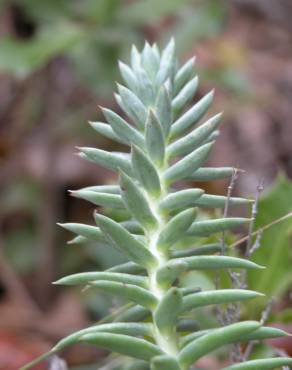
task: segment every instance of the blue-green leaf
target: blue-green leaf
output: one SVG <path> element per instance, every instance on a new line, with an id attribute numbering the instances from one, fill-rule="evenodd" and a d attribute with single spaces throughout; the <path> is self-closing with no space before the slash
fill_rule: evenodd
<path id="1" fill-rule="evenodd" d="M 68 241 L 67 240 L 67 244 L 77 244 L 88 243 L 89 241 L 89 239 L 80 235 L 79 235 Z"/>
<path id="2" fill-rule="evenodd" d="M 134 285 L 112 281 L 94 280 L 96 281 L 88 281 L 89 286 L 98 288 L 108 293 L 128 299 L 146 308 L 153 309 L 157 303 L 156 297 L 148 290 L 135 285 Z"/>
<path id="3" fill-rule="evenodd" d="M 208 109 L 212 102 L 214 93 L 212 90 L 211 92 L 206 95 L 198 102 L 191 108 L 187 111 L 180 117 L 174 122 L 171 128 L 171 138 L 174 138 L 182 134 L 194 124 L 196 124 L 204 115 Z"/>
<path id="4" fill-rule="evenodd" d="M 169 93 L 165 85 L 164 85 L 160 88 L 155 105 L 155 112 L 161 124 L 164 135 L 167 139 L 169 133 L 172 122 L 172 115 L 171 102 L 170 98 Z"/>
<path id="5" fill-rule="evenodd" d="M 172 80 L 174 75 L 175 63 L 175 44 L 174 39 L 171 39 L 167 46 L 165 48 L 162 53 L 161 58 L 159 69 L 156 80 L 158 86 L 162 84 L 169 78 Z"/>
<path id="6" fill-rule="evenodd" d="M 202 197 L 201 197 L 194 202 L 194 205 L 201 207 L 214 208 L 224 208 L 226 204 L 227 200 L 227 196 L 222 196 L 207 194 L 203 194 Z M 255 200 L 236 197 L 229 197 L 228 200 L 228 205 L 231 206 L 241 206 L 250 204 Z"/>
<path id="7" fill-rule="evenodd" d="M 80 189 L 81 190 L 85 190 L 99 192 L 103 193 L 116 194 L 120 194 L 120 189 L 119 185 L 97 185 L 95 186 L 90 186 Z"/>
<path id="8" fill-rule="evenodd" d="M 138 50 L 135 45 L 132 45 L 131 52 L 131 64 L 132 68 L 136 74 L 137 70 L 141 68 L 141 56 Z"/>
<path id="9" fill-rule="evenodd" d="M 155 57 L 159 65 L 160 61 L 160 51 L 157 44 L 155 42 L 152 46 L 152 49 Z"/>
<path id="10" fill-rule="evenodd" d="M 260 269 L 265 268 L 251 261 L 244 259 L 235 257 L 223 256 L 194 256 L 190 257 L 186 257 L 177 259 L 173 259 L 166 263 L 164 268 L 172 269 L 172 265 L 176 265 L 179 262 L 183 263 L 187 263 L 188 269 L 190 270 L 213 269 L 237 268 L 248 269 Z"/>
<path id="11" fill-rule="evenodd" d="M 178 288 L 174 287 L 169 289 L 162 299 L 161 299 L 154 312 L 154 321 L 159 330 L 166 335 L 170 337 L 175 335 L 175 330 L 176 326 L 177 318 L 182 309 L 182 294 Z"/>
<path id="12" fill-rule="evenodd" d="M 186 190 L 182 190 L 171 193 L 165 197 L 164 197 L 160 203 L 160 208 L 164 211 L 169 211 L 175 209 L 186 207 L 193 207 L 199 200 L 202 196 L 204 192 L 202 189 L 184 189 Z"/>
<path id="13" fill-rule="evenodd" d="M 122 273 L 135 274 L 135 275 L 140 274 L 145 272 L 145 269 L 141 266 L 135 263 L 130 261 L 130 262 L 123 263 L 118 265 L 116 265 L 106 270 L 109 272 L 118 272 Z"/>
<path id="14" fill-rule="evenodd" d="M 151 370 L 179 370 L 181 369 L 176 359 L 168 355 L 160 355 L 162 356 L 157 356 L 152 359 L 151 364 Z"/>
<path id="15" fill-rule="evenodd" d="M 124 140 L 115 133 L 110 125 L 105 123 L 99 122 L 89 122 L 89 123 L 93 129 L 94 129 L 100 134 L 112 140 L 123 144 L 128 145 L 128 141 L 126 141 Z"/>
<path id="16" fill-rule="evenodd" d="M 178 71 L 175 76 L 174 83 L 174 94 L 176 95 L 192 76 L 194 71 L 195 58 L 192 58 L 186 62 Z"/>
<path id="17" fill-rule="evenodd" d="M 164 178 L 167 183 L 170 184 L 174 182 L 188 177 L 188 174 L 193 172 L 197 170 L 203 163 L 206 159 L 210 152 L 214 143 L 209 143 L 202 146 L 195 150 L 179 161 L 166 170 L 164 174 Z"/>
<path id="18" fill-rule="evenodd" d="M 193 332 L 198 330 L 200 326 L 199 327 L 199 323 L 197 320 L 189 319 L 180 319 L 178 322 L 177 327 L 177 331 L 180 332 L 189 332 L 189 331 Z M 184 336 L 183 338 L 185 338 Z"/>
<path id="19" fill-rule="evenodd" d="M 124 142 L 128 143 L 129 145 L 134 144 L 138 146 L 143 148 L 145 145 L 144 139 L 142 135 L 133 127 L 128 124 L 127 122 L 114 112 L 108 109 L 104 108 L 102 108 L 105 117 L 110 124 L 116 135 L 121 138 Z"/>
<path id="20" fill-rule="evenodd" d="M 150 43 L 146 42 L 141 55 L 141 60 L 143 68 L 144 68 L 151 80 L 155 80 L 155 78 L 159 68 L 159 61 L 153 50 L 149 44 Z"/>
<path id="21" fill-rule="evenodd" d="M 192 342 L 185 346 L 181 351 L 179 355 L 179 363 L 184 367 L 190 366 L 193 363 L 205 355 L 224 345 L 231 343 L 237 342 L 239 338 L 243 335 L 254 331 L 260 327 L 260 323 L 253 321 L 247 321 L 233 324 L 214 330 L 210 333 L 202 336 L 196 339 Z"/>
<path id="22" fill-rule="evenodd" d="M 178 259 L 174 260 L 171 260 L 173 261 L 167 263 L 163 266 L 158 269 L 156 276 L 157 281 L 159 285 L 165 288 L 167 288 L 178 278 L 180 274 L 188 270 L 189 266 L 187 262 L 186 262 L 182 259 Z"/>
<path id="23" fill-rule="evenodd" d="M 260 327 L 260 328 L 250 333 L 246 334 L 243 335 L 239 337 L 239 341 L 241 342 L 258 341 L 273 338 L 288 336 L 290 334 L 288 334 L 282 330 L 270 327 Z M 207 330 L 201 330 L 194 333 L 189 334 L 182 338 L 181 343 L 182 347 L 189 343 L 195 339 L 201 336 L 211 332 L 217 329 L 211 329 Z"/>
<path id="24" fill-rule="evenodd" d="M 194 173 L 190 175 L 189 174 L 185 177 L 190 180 L 201 181 L 207 181 L 221 179 L 227 178 L 232 176 L 234 169 L 233 167 L 221 167 L 217 168 L 206 167 L 202 168 L 198 168 Z"/>
<path id="25" fill-rule="evenodd" d="M 132 169 L 128 156 L 123 153 L 108 152 L 100 149 L 83 147 L 84 148 L 79 148 L 81 153 L 80 154 L 81 157 L 98 164 L 108 169 L 115 171 L 121 169 L 128 174 L 131 174 Z"/>
<path id="26" fill-rule="evenodd" d="M 146 121 L 147 115 L 147 109 L 138 96 L 124 86 L 118 84 L 118 88 L 122 104 L 122 108 L 129 117 L 130 117 L 140 130 L 143 130 Z"/>
<path id="27" fill-rule="evenodd" d="M 151 315 L 151 311 L 148 309 L 144 307 L 138 305 L 134 305 L 136 306 L 131 307 L 124 312 L 120 314 L 116 317 L 114 321 L 117 322 L 137 322 L 142 321 Z"/>
<path id="28" fill-rule="evenodd" d="M 89 327 L 73 333 L 67 336 L 61 340 L 54 346 L 54 350 L 59 351 L 70 345 L 78 343 L 80 337 L 86 334 L 91 334 L 103 332 L 107 333 L 111 333 L 138 336 L 146 335 L 151 336 L 152 334 L 152 325 L 145 323 L 110 323 L 108 324 L 100 324 Z"/>
<path id="29" fill-rule="evenodd" d="M 206 236 L 210 235 L 214 233 L 221 232 L 225 230 L 229 230 L 237 227 L 249 224 L 251 220 L 249 220 L 251 219 L 230 217 L 231 218 L 225 218 L 210 220 L 198 221 L 193 223 L 190 227 L 188 231 L 188 234 L 194 236 Z"/>
<path id="30" fill-rule="evenodd" d="M 183 236 L 189 228 L 192 223 L 196 217 L 197 213 L 196 209 L 188 209 L 179 213 L 170 220 L 166 225 L 159 235 L 157 243 L 157 247 L 161 250 L 165 250 L 169 248 Z"/>
<path id="31" fill-rule="evenodd" d="M 58 225 L 72 232 L 82 236 L 90 240 L 98 241 L 98 242 L 106 240 L 105 239 L 103 232 L 97 227 L 79 223 L 58 223 Z"/>
<path id="32" fill-rule="evenodd" d="M 134 338 L 129 336 L 118 334 L 97 333 L 95 334 L 86 334 L 81 337 L 80 341 L 91 343 L 105 348 L 111 351 L 119 353 L 124 355 L 129 356 L 147 361 L 149 361 L 154 357 L 163 353 L 159 348 L 159 347 L 143 339 Z"/>
<path id="33" fill-rule="evenodd" d="M 270 370 L 281 367 L 288 366 L 292 366 L 292 358 L 279 357 L 279 358 L 262 359 L 258 360 L 254 360 L 246 361 L 243 363 L 232 365 L 224 368 L 223 370 Z"/>
<path id="34" fill-rule="evenodd" d="M 132 145 L 132 150 L 131 155 L 133 171 L 136 177 L 147 192 L 152 196 L 156 197 L 160 195 L 161 188 L 160 185 L 160 181 L 158 173 L 154 165 L 144 153 L 144 152 L 137 147 Z"/>
<path id="35" fill-rule="evenodd" d="M 207 244 L 202 246 L 180 250 L 176 250 L 170 251 L 170 255 L 172 258 L 176 258 L 203 255 L 216 253 L 221 251 L 222 249 L 222 244 L 216 243 L 212 244 Z"/>
<path id="36" fill-rule="evenodd" d="M 147 108 L 153 105 L 155 101 L 156 95 L 154 89 L 154 87 L 150 79 L 144 69 L 140 68 L 138 70 L 136 74 L 138 79 L 138 86 L 139 96 L 141 100 Z"/>
<path id="37" fill-rule="evenodd" d="M 290 336 L 292 335 L 280 329 L 271 327 L 261 327 L 254 332 L 247 334 L 246 334 L 241 337 L 240 336 L 240 341 L 245 342 L 263 340 L 272 338 L 276 338 Z"/>
<path id="38" fill-rule="evenodd" d="M 165 142 L 163 133 L 161 125 L 154 112 L 150 109 L 146 123 L 145 138 L 146 142 L 146 146 L 148 154 L 153 161 L 158 167 L 162 166 L 164 162 L 165 150 Z"/>
<path id="39" fill-rule="evenodd" d="M 148 229 L 152 229 L 157 223 L 157 221 L 150 208 L 149 203 L 145 197 L 143 193 L 139 188 L 137 184 L 128 176 L 125 173 L 121 172 L 120 177 L 120 181 L 122 192 L 122 197 L 127 207 L 136 219 L 144 227 Z"/>
<path id="40" fill-rule="evenodd" d="M 209 305 L 227 303 L 245 300 L 255 298 L 263 295 L 259 293 L 252 291 L 241 289 L 223 289 L 219 290 L 214 290 L 206 291 L 188 295 L 183 298 L 183 304 L 182 311 L 188 311 L 195 308 L 203 306 L 207 306 Z"/>
<path id="41" fill-rule="evenodd" d="M 99 192 L 87 190 L 81 189 L 83 190 L 71 191 L 71 195 L 75 196 L 74 197 L 83 199 L 87 200 L 96 205 L 100 206 L 116 208 L 124 208 L 125 206 L 123 201 L 121 195 L 116 194 L 112 194 Z"/>
<path id="42" fill-rule="evenodd" d="M 113 243 L 117 246 L 134 262 L 142 266 L 153 266 L 156 262 L 155 258 L 147 248 L 143 244 L 138 241 L 123 227 L 116 222 L 109 218 L 105 216 L 95 213 L 95 219 L 98 225 L 101 229 Z"/>
<path id="43" fill-rule="evenodd" d="M 206 139 L 208 139 L 212 132 L 214 132 L 218 126 L 220 122 L 221 114 L 218 114 L 213 117 L 197 128 L 195 129 L 185 136 L 170 144 L 167 148 L 167 158 L 171 158 L 175 157 L 179 155 L 183 155 L 192 151 L 204 143 Z"/>
<path id="44" fill-rule="evenodd" d="M 175 97 L 172 101 L 172 108 L 175 115 L 179 112 L 190 102 L 197 90 L 198 86 L 198 77 L 196 76 L 187 83 L 180 91 Z"/>
<path id="45" fill-rule="evenodd" d="M 54 284 L 61 285 L 83 285 L 93 281 L 101 280 L 108 281 L 114 281 L 122 283 L 136 285 L 142 287 L 147 287 L 147 278 L 124 273 L 104 272 L 82 272 L 84 273 L 79 273 L 67 276 L 64 277 L 54 282 Z"/>
<path id="46" fill-rule="evenodd" d="M 131 68 L 127 65 L 120 61 L 119 62 L 119 67 L 121 75 L 128 88 L 135 92 L 137 90 L 137 86 L 138 84 L 137 79 L 134 73 Z"/>

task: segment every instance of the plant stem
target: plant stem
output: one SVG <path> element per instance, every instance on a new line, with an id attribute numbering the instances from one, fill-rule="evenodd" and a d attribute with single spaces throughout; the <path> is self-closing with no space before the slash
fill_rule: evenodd
<path id="1" fill-rule="evenodd" d="M 166 255 L 158 250 L 157 245 L 157 240 L 161 229 L 164 222 L 161 222 L 156 231 L 151 235 L 150 240 L 150 249 L 157 259 L 157 265 L 152 270 L 148 271 L 150 283 L 150 290 L 156 297 L 159 303 L 164 297 L 167 291 L 157 283 L 157 271 L 166 264 L 168 259 Z M 153 319 L 154 324 L 155 338 L 159 346 L 163 351 L 172 356 L 176 357 L 178 350 L 176 338 L 171 338 L 163 334 L 158 328 L 155 324 L 155 320 Z"/>
<path id="2" fill-rule="evenodd" d="M 157 273 L 160 268 L 164 266 L 168 261 L 168 253 L 163 251 L 159 250 L 157 241 L 161 232 L 165 226 L 168 220 L 162 213 L 159 208 L 159 204 L 167 194 L 166 186 L 162 182 L 161 178 L 162 191 L 159 199 L 149 199 L 149 204 L 151 209 L 153 213 L 156 217 L 158 222 L 156 227 L 152 230 L 148 234 L 149 249 L 156 258 L 157 262 L 156 266 L 148 270 L 149 282 L 149 290 L 154 294 L 157 299 L 157 305 L 161 302 L 166 294 L 168 289 L 160 285 L 157 280 Z M 178 353 L 178 346 L 177 339 L 176 335 L 172 336 L 166 335 L 160 331 L 155 322 L 154 315 L 155 307 L 152 311 L 153 322 L 154 328 L 154 336 L 157 344 L 164 352 L 173 357 L 176 358 Z M 157 168 L 158 172 L 162 169 Z"/>

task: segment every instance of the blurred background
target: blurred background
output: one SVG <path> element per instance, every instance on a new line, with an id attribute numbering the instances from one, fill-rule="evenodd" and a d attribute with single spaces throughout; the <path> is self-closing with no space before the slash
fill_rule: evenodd
<path id="1" fill-rule="evenodd" d="M 42 0 L 0 0 L 0 290 L 0 370 L 14 370 L 46 350 L 61 337 L 102 317 L 108 313 L 112 304 L 120 305 L 104 294 L 81 293 L 79 289 L 53 287 L 50 282 L 66 274 L 82 271 L 107 268 L 121 259 L 119 255 L 93 245 L 65 245 L 71 235 L 56 226 L 56 222 L 79 222 L 92 223 L 92 205 L 68 195 L 68 190 L 96 184 L 105 184 L 114 180 L 112 174 L 82 160 L 73 154 L 76 146 L 96 146 L 114 150 L 114 144 L 97 135 L 88 125 L 87 120 L 102 120 L 98 104 L 117 109 L 113 96 L 116 81 L 120 81 L 116 60 L 128 61 L 131 44 L 135 43 L 140 49 L 145 39 L 163 46 L 171 36 L 175 37 L 181 62 L 196 54 L 197 59 L 196 68 L 201 80 L 197 99 L 215 86 L 215 100 L 213 111 L 224 111 L 224 127 L 209 161 L 209 165 L 233 165 L 245 170 L 238 180 L 235 191 L 237 195 L 254 196 L 259 180 L 264 179 L 265 189 L 259 208 L 257 227 L 266 224 L 292 211 L 292 137 L 292 0 L 234 0 L 226 1 L 204 0 Z M 268 297 L 277 296 L 277 301 L 268 320 L 271 324 L 292 329 L 291 289 L 292 283 L 291 254 L 291 237 L 292 219 L 271 228 L 264 234 L 263 245 L 255 254 L 254 260 L 271 267 L 257 276 L 249 276 L 251 287 L 266 293 Z M 62 353 L 71 369 L 85 370 L 101 368 L 106 352 L 80 345 Z M 213 184 L 199 184 L 207 191 L 217 194 L 226 194 L 227 182 L 217 182 Z M 260 316 L 264 304 L 245 306 L 243 317 Z M 292 354 L 292 344 L 290 339 L 273 345 Z M 216 358 L 210 357 L 205 364 L 209 370 L 219 368 Z M 48 369 L 48 364 L 42 364 L 34 369 Z M 260 347 L 258 351 L 270 351 L 265 347 Z M 201 276 L 206 285 L 208 277 Z"/>

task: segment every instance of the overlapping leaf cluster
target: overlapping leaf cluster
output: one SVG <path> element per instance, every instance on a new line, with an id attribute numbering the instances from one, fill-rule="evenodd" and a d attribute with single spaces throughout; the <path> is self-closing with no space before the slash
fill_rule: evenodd
<path id="1" fill-rule="evenodd" d="M 128 299 L 133 305 L 112 322 L 93 326 L 73 334 L 59 342 L 53 349 L 52 353 L 76 342 L 91 343 L 137 359 L 136 368 L 158 370 L 187 370 L 203 356 L 225 345 L 286 335 L 282 330 L 266 327 L 255 321 L 247 321 L 207 330 L 193 331 L 193 323 L 183 320 L 184 314 L 199 307 L 247 300 L 260 296 L 257 292 L 241 289 L 223 289 L 199 291 L 195 288 L 179 288 L 178 283 L 181 274 L 193 270 L 246 269 L 261 269 L 259 265 L 247 260 L 220 254 L 221 244 L 208 244 L 176 251 L 175 246 L 178 241 L 187 241 L 190 236 L 203 237 L 248 223 L 249 219 L 229 217 L 212 220 L 196 221 L 197 207 L 224 208 L 226 197 L 205 194 L 199 187 L 175 190 L 174 186 L 178 181 L 211 180 L 228 177 L 232 174 L 232 167 L 214 168 L 202 167 L 208 156 L 218 133 L 220 113 L 200 124 L 212 101 L 214 92 L 208 93 L 189 109 L 188 104 L 193 98 L 198 86 L 198 78 L 193 76 L 194 58 L 188 61 L 178 69 L 175 54 L 175 47 L 173 39 L 161 53 L 156 45 L 150 46 L 147 42 L 141 53 L 133 46 L 130 66 L 120 63 L 120 69 L 125 86 L 119 85 L 116 100 L 128 119 L 123 118 L 111 110 L 102 108 L 107 123 L 91 122 L 92 127 L 99 133 L 129 147 L 128 153 L 109 152 L 93 148 L 80 148 L 81 157 L 119 173 L 119 183 L 115 185 L 93 186 L 72 193 L 98 206 L 123 209 L 129 217 L 126 221 L 118 222 L 99 213 L 94 214 L 96 226 L 72 223 L 61 226 L 77 234 L 76 243 L 87 239 L 108 243 L 124 253 L 130 262 L 99 272 L 80 273 L 62 278 L 56 283 L 70 285 L 78 284 L 100 289 L 108 293 Z M 225 370 L 272 369 L 292 363 L 289 358 L 274 358 L 272 359 L 254 360 L 226 367 Z M 229 198 L 229 204 L 234 206 L 250 203 L 245 198 Z M 190 332 L 182 336 L 181 330 Z"/>

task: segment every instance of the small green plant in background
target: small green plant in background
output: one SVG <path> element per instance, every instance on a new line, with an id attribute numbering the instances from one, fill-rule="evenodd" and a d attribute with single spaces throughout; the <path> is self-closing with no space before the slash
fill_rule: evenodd
<path id="1" fill-rule="evenodd" d="M 108 215 L 110 209 L 122 209 L 127 218 L 121 222 L 97 212 L 93 213 L 96 226 L 73 223 L 61 225 L 78 235 L 73 242 L 90 240 L 116 247 L 129 261 L 102 272 L 88 272 L 71 275 L 60 279 L 55 284 L 80 285 L 93 289 L 98 289 L 131 302 L 109 322 L 98 324 L 69 335 L 54 346 L 52 350 L 36 361 L 44 359 L 75 343 L 89 343 L 135 359 L 134 369 L 169 370 L 187 370 L 201 358 L 222 347 L 288 335 L 281 330 L 263 326 L 261 321 L 236 321 L 231 314 L 232 308 L 238 309 L 238 302 L 258 298 L 261 294 L 242 287 L 223 289 L 200 290 L 195 280 L 193 286 L 183 287 L 180 283 L 180 277 L 191 271 L 211 271 L 220 283 L 220 271 L 227 271 L 231 277 L 237 276 L 234 270 L 254 270 L 260 275 L 263 267 L 247 259 L 235 256 L 224 240 L 216 243 L 204 243 L 210 236 L 247 225 L 254 220 L 243 218 L 227 217 L 226 206 L 238 206 L 252 203 L 247 199 L 207 194 L 199 188 L 177 188 L 175 184 L 201 180 L 208 181 L 234 176 L 234 169 L 230 167 L 217 168 L 203 167 L 217 137 L 221 114 L 217 114 L 196 127 L 212 103 L 213 92 L 208 93 L 190 108 L 186 108 L 196 92 L 199 78 L 193 76 L 194 59 L 189 60 L 181 68 L 177 65 L 174 43 L 172 39 L 161 53 L 156 45 L 146 43 L 141 53 L 133 46 L 130 66 L 120 62 L 120 70 L 126 86 L 118 85 L 117 102 L 127 116 L 127 121 L 111 110 L 102 108 L 107 123 L 91 122 L 92 127 L 99 133 L 130 148 L 126 153 L 110 152 L 93 148 L 80 148 L 81 157 L 120 174 L 118 185 L 95 186 L 72 192 L 74 196 L 87 200 L 98 206 L 105 207 Z M 208 305 L 227 305 L 227 314 L 217 327 L 201 330 L 198 323 L 188 319 L 188 312 Z M 250 360 L 243 356 L 224 370 L 272 369 L 292 365 L 292 359 L 284 357 Z M 212 219 L 202 219 L 197 208 L 220 208 L 225 210 L 222 218 Z"/>

